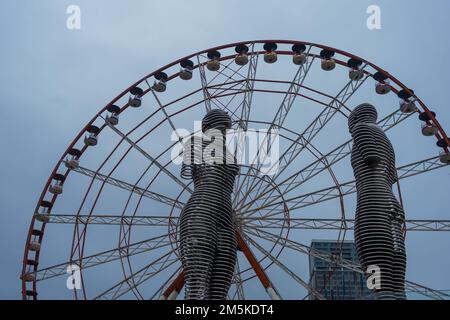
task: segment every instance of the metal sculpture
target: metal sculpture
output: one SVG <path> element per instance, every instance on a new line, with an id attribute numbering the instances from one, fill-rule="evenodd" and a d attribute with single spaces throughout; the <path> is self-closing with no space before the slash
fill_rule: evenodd
<path id="1" fill-rule="evenodd" d="M 380 268 L 380 286 L 374 289 L 376 299 L 406 299 L 405 292 L 405 281 L 406 255 L 402 229 L 405 221 L 404 211 L 394 195 L 392 188 L 397 179 L 394 148 L 381 128 L 376 125 L 377 115 L 376 108 L 369 104 L 361 104 L 354 109 L 350 115 L 348 123 L 350 132 L 354 142 L 352 150 L 351 161 L 356 181 L 357 197 L 357 204 L 355 222 L 355 240 L 358 254 L 362 267 L 366 270 L 371 266 L 376 266 Z"/>
<path id="2" fill-rule="evenodd" d="M 211 110 L 202 120 L 202 131 L 207 138 L 212 130 L 218 130 L 223 140 L 213 142 L 216 148 L 208 148 L 209 143 L 203 139 L 199 140 L 195 137 L 189 141 L 190 145 L 190 153 L 185 150 L 181 174 L 182 178 L 193 179 L 194 185 L 194 190 L 189 200 L 183 209 L 180 218 L 180 254 L 186 281 L 186 291 L 185 298 L 197 300 L 202 299 L 226 299 L 235 267 L 237 247 L 231 197 L 235 178 L 239 170 L 239 166 L 235 163 L 234 158 L 225 148 L 225 130 L 231 128 L 231 120 L 228 114 L 221 110 Z"/>

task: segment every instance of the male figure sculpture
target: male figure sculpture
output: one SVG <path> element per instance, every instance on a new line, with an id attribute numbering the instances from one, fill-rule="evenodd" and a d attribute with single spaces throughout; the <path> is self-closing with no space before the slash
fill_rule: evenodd
<path id="1" fill-rule="evenodd" d="M 203 299 L 225 300 L 229 290 L 235 266 L 237 247 L 235 229 L 232 217 L 233 212 L 231 199 L 235 178 L 239 171 L 239 167 L 234 161 L 234 157 L 229 154 L 225 147 L 225 130 L 231 128 L 231 119 L 227 113 L 217 109 L 207 113 L 202 122 L 202 132 L 207 135 L 209 130 L 218 130 L 223 138 L 223 143 L 215 143 L 221 150 L 214 150 L 217 154 L 212 157 L 220 155 L 222 162 L 217 164 L 211 163 L 211 154 L 207 154 L 209 144 L 205 142 L 191 141 L 191 152 L 185 149 L 181 175 L 185 179 L 193 179 L 194 191 L 182 211 L 180 218 L 180 252 L 186 283 L 186 291 L 185 298 L 198 300 Z M 203 156 L 199 162 L 198 155 Z M 220 151 L 224 151 L 222 156 Z"/>
<path id="2" fill-rule="evenodd" d="M 349 129 L 354 141 L 352 150 L 351 161 L 356 181 L 357 195 L 357 204 L 355 220 L 355 243 L 360 262 L 364 271 L 371 270 L 374 266 L 380 269 L 379 287 L 374 288 L 375 299 L 406 299 L 404 288 L 406 263 L 406 256 L 402 229 L 404 222 L 404 213 L 392 190 L 392 186 L 397 180 L 394 150 L 389 140 L 381 128 L 376 125 L 377 113 L 375 107 L 369 104 L 361 104 L 352 111 L 348 121 Z"/>

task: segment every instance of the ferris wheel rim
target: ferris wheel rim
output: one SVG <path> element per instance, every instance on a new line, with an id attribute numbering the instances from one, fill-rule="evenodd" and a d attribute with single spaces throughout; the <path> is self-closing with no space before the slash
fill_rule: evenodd
<path id="1" fill-rule="evenodd" d="M 343 56 L 360 60 L 366 63 L 374 69 L 386 75 L 390 80 L 415 98 L 424 112 L 428 115 L 437 128 L 441 139 L 445 140 L 447 146 L 450 145 L 447 135 L 437 119 L 419 97 L 401 82 L 389 73 L 369 61 L 347 52 L 331 47 L 310 42 L 291 40 L 254 40 L 250 41 L 242 41 L 214 47 L 191 54 L 168 64 L 163 67 L 158 69 L 137 81 L 121 93 L 97 113 L 79 133 L 63 154 L 55 166 L 43 190 L 35 208 L 36 213 L 44 200 L 54 175 L 58 173 L 58 170 L 63 163 L 64 159 L 70 151 L 88 129 L 101 115 L 105 111 L 121 98 L 125 96 L 132 88 L 137 86 L 156 74 L 176 65 L 182 61 L 208 52 L 214 50 L 222 50 L 244 44 L 259 44 L 271 42 L 282 44 L 305 44 L 317 48 L 331 50 Z M 30 251 L 29 245 L 35 225 L 35 218 L 34 214 L 31 220 L 24 252 L 22 274 L 26 272 L 27 261 Z M 22 295 L 23 299 L 27 299 L 26 286 L 26 282 L 22 278 Z M 293 53 L 284 51 L 275 51 L 282 55 L 289 55 Z M 59 195 L 53 195 L 50 201 L 53 205 Z M 38 264 L 39 260 L 40 251 L 37 251 L 35 259 Z M 46 223 L 43 223 L 40 230 L 44 234 Z M 33 282 L 33 292 L 37 293 L 36 282 Z M 80 158 L 81 157 L 87 147 L 82 147 Z M 129 106 L 127 105 L 121 109 L 122 113 Z M 335 59 L 338 64 L 344 64 L 342 61 Z M 41 244 L 44 237 L 43 234 L 39 241 Z M 235 56 L 229 56 L 224 58 L 230 59 Z M 168 81 L 169 81 L 175 76 L 171 76 Z M 394 92 L 399 91 L 394 88 Z M 444 148 L 447 152 L 449 148 Z M 147 89 L 144 95 L 148 93 Z"/>

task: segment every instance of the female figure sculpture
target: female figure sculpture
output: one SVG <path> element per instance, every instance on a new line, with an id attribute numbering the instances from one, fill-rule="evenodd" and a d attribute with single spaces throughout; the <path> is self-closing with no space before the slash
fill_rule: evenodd
<path id="1" fill-rule="evenodd" d="M 361 104 L 352 111 L 348 121 L 349 129 L 354 141 L 352 150 L 351 161 L 356 181 L 357 195 L 357 204 L 355 220 L 355 242 L 358 255 L 364 272 L 371 266 L 377 266 L 380 271 L 380 286 L 374 289 L 376 299 L 406 299 L 404 287 L 406 264 L 406 255 L 402 229 L 405 217 L 404 213 L 392 190 L 392 186 L 397 180 L 394 150 L 389 140 L 381 128 L 376 125 L 377 115 L 375 107 L 369 104 Z"/>
<path id="2" fill-rule="evenodd" d="M 212 130 L 220 131 L 223 141 L 219 143 L 215 142 L 215 146 L 223 150 L 215 150 L 216 155 L 212 155 L 212 157 L 220 156 L 222 163 L 211 163 L 211 156 L 208 152 L 208 144 L 204 141 L 190 141 L 190 153 L 185 150 L 181 174 L 182 178 L 193 179 L 194 191 L 182 211 L 180 218 L 180 252 L 186 283 L 185 299 L 226 299 L 231 283 L 236 261 L 237 246 L 231 199 L 235 178 L 239 171 L 239 167 L 225 147 L 225 130 L 231 128 L 231 119 L 227 113 L 218 109 L 207 113 L 202 122 L 202 132 L 207 135 Z M 202 160 L 197 156 L 202 156 Z"/>

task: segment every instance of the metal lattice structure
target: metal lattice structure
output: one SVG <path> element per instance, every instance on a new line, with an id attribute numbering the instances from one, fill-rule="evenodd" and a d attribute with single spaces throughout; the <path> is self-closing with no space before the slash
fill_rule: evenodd
<path id="1" fill-rule="evenodd" d="M 183 269 L 182 239 L 190 236 L 183 229 L 183 209 L 187 213 L 195 195 L 195 180 L 202 176 L 192 175 L 194 181 L 180 178 L 180 167 L 173 159 L 183 155 L 181 140 L 202 128 L 192 128 L 194 120 L 201 120 L 210 110 L 223 110 L 231 117 L 231 128 L 246 131 L 251 129 L 278 130 L 280 151 L 274 174 L 264 175 L 264 169 L 273 169 L 276 164 L 265 161 L 269 155 L 259 151 L 255 155 L 260 161 L 241 166 L 236 178 L 225 178 L 228 194 L 206 198 L 210 203 L 218 198 L 228 203 L 222 210 L 234 219 L 236 231 L 230 243 L 237 244 L 236 263 L 228 266 L 226 285 L 221 285 L 220 298 L 241 299 L 264 298 L 324 299 L 322 293 L 311 286 L 305 273 L 308 257 L 313 256 L 343 268 L 361 273 L 362 268 L 347 261 L 338 254 L 331 256 L 312 250 L 305 242 L 306 234 L 334 239 L 339 242 L 352 237 L 357 224 L 353 215 L 358 181 L 354 180 L 350 162 L 353 140 L 347 129 L 347 121 L 354 107 L 364 101 L 377 105 L 379 130 L 388 136 L 401 160 L 396 170 L 396 195 L 407 213 L 414 211 L 421 216 L 415 219 L 406 216 L 406 231 L 414 231 L 411 236 L 424 231 L 449 232 L 450 222 L 441 216 L 430 217 L 420 208 L 408 211 L 409 181 L 438 170 L 449 171 L 449 140 L 435 113 L 410 89 L 388 72 L 367 60 L 342 50 L 314 43 L 286 40 L 255 40 L 224 45 L 191 54 L 149 73 L 128 87 L 97 113 L 76 136 L 58 161 L 37 201 L 26 240 L 21 276 L 23 298 L 124 299 L 176 299 L 189 285 L 191 275 Z M 450 299 L 447 294 L 407 279 L 405 290 L 432 299 Z M 399 129 L 415 141 L 415 155 L 399 148 Z M 275 150 L 275 142 L 268 133 L 258 139 L 259 149 Z M 67 290 L 66 277 L 74 276 L 74 265 L 79 271 L 79 287 Z M 439 149 L 430 154 L 428 146 L 434 141 Z M 411 124 L 419 126 L 417 132 L 410 132 Z M 252 290 L 260 285 L 264 290 Z"/>

